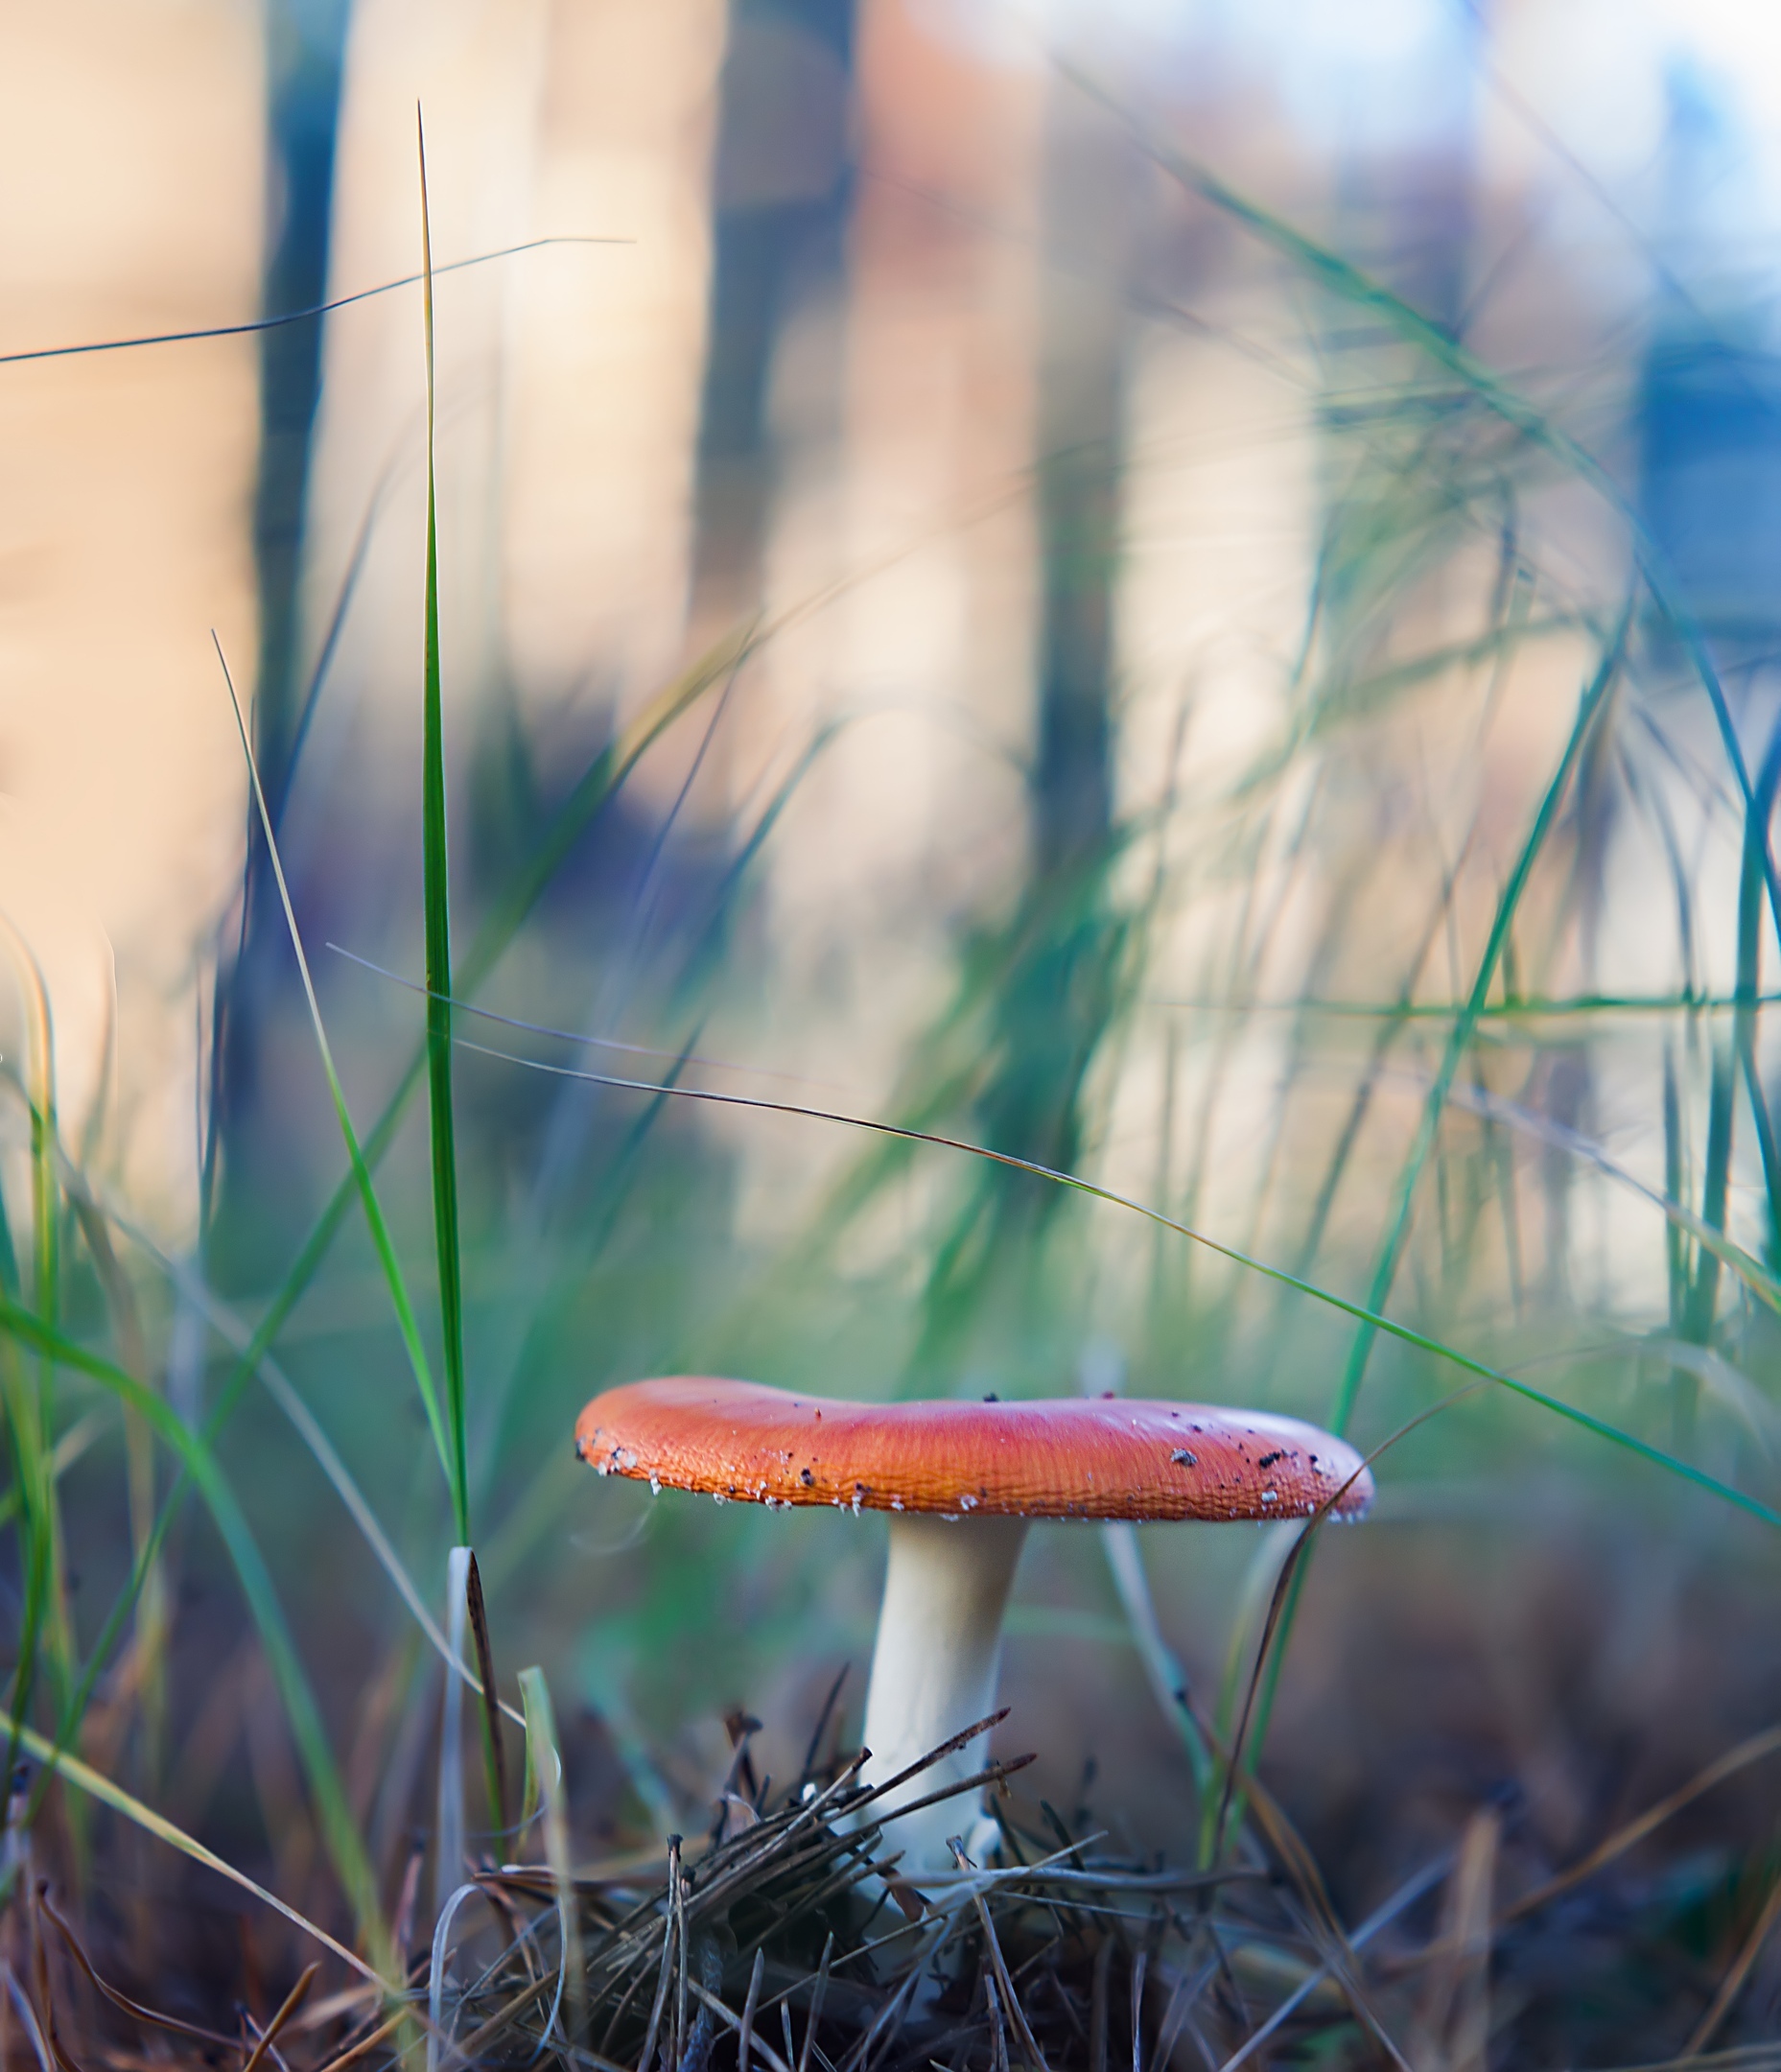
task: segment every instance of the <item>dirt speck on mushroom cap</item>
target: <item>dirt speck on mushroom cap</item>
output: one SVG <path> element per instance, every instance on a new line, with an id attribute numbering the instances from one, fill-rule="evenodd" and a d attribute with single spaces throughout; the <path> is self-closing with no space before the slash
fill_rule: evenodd
<path id="1" fill-rule="evenodd" d="M 1333 1497 L 1332 1515 L 1349 1519 L 1363 1515 L 1373 1497 L 1372 1478 L 1352 1448 L 1304 1422 L 1262 1413 L 1162 1401 L 1067 1398 L 1029 1401 L 931 1401 L 863 1405 L 716 1377 L 673 1377 L 624 1384 L 592 1399 L 576 1424 L 576 1451 L 598 1472 L 743 1501 L 954 1515 L 1150 1520 L 1264 1520 L 1309 1516 Z"/>

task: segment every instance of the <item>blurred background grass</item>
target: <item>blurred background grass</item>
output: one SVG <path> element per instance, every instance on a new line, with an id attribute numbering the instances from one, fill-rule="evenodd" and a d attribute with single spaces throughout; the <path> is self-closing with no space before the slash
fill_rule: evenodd
<path id="1" fill-rule="evenodd" d="M 1774 1712 L 1781 1171 L 1771 1109 L 1781 392 L 1773 341 L 1774 52 L 1752 11 L 1382 5 L 1315 22 L 1290 9 L 1003 12 L 955 0 L 748 0 L 419 10 L 393 0 L 170 1 L 145 13 L 93 4 L 8 21 L 7 352 L 251 322 L 412 276 L 421 250 L 412 105 L 427 107 L 433 238 L 436 281 L 437 641 L 457 994 L 454 1089 L 468 1510 L 502 1677 L 541 1661 L 555 1693 L 584 1859 L 706 1821 L 737 1703 L 767 1722 L 757 1762 L 789 1776 L 840 1666 L 856 1713 L 882 1548 L 872 1519 L 755 1514 L 595 1482 L 570 1457 L 574 1410 L 608 1380 L 695 1369 L 860 1396 L 1119 1388 L 1288 1409 L 1379 1445 L 1467 1374 L 1127 1210 L 968 1156 L 787 1114 L 603 1085 L 581 1072 L 890 1120 L 1087 1178 L 1543 1392 L 1468 1395 L 1384 1455 L 1375 1521 L 1320 1546 L 1290 1625 L 1261 1762 L 1357 1910 L 1492 1802 L 1505 1817 L 1505 1888 L 1534 1883 Z M 436 1387 L 450 1395 L 426 1104 L 389 1108 L 424 1040 L 423 740 L 430 422 L 417 286 L 259 332 L 5 365 L 4 907 L 15 928 L 0 1120 L 13 1708 L 312 1913 L 338 1921 L 348 1833 L 387 1911 L 431 1814 L 439 1673 L 390 1566 L 442 1617 L 454 1508 L 340 1139 L 208 629 L 233 662 L 320 1006 Z M 1060 1527 L 1034 1536 L 1011 1622 L 1004 1744 L 1041 1751 L 1033 1788 L 1151 1847 L 1190 1854 L 1201 1819 L 1185 1752 L 1102 1540 Z M 1711 1990 L 1776 1875 L 1772 1778 L 1752 1772 L 1668 1832 L 1637 1889 L 1676 1932 L 1631 1994 Z M 1204 1709 L 1230 1721 L 1290 1536 L 1179 1528 L 1141 1542 L 1158 1615 Z M 240 1948 L 140 1913 L 176 1873 L 72 1813 L 44 1841 L 69 1875 L 99 1847 L 108 1905 L 220 1977 Z M 250 1337 L 307 1408 L 389 1538 L 382 1564 L 286 1407 L 237 1362 Z M 203 1429 L 241 1529 L 177 1477 Z M 1740 2021 L 1774 2018 L 1781 1966 L 1759 1956 Z M 1587 2000 L 1572 1974 L 1517 1981 L 1533 2006 Z M 296 1947 L 246 1915 L 274 1973 Z M 124 1414 L 116 1369 L 161 1402 Z"/>

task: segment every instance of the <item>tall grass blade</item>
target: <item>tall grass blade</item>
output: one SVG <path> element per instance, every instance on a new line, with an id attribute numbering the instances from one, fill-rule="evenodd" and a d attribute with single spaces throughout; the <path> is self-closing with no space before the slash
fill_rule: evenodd
<path id="1" fill-rule="evenodd" d="M 1211 1759 L 1189 1705 L 1189 1681 L 1184 1667 L 1168 1645 L 1156 1613 L 1135 1525 L 1123 1520 L 1105 1520 L 1101 1527 L 1103 1548 L 1130 1632 L 1160 1710 L 1183 1740 L 1196 1786 L 1204 1804 L 1212 1775 Z"/>
<path id="2" fill-rule="evenodd" d="M 182 331 L 133 336 L 0 353 L 0 365 L 106 353 L 259 333 L 308 321 L 422 282 L 422 274 L 404 276 L 316 304 L 258 318 Z M 568 246 L 622 246 L 636 242 L 629 237 L 553 233 L 440 265 L 433 271 L 438 274 L 460 271 L 536 250 Z"/>
<path id="3" fill-rule="evenodd" d="M 446 1421 L 454 1519 L 457 1542 L 467 1546 L 470 1537 L 460 1255 L 453 1085 L 451 938 L 438 596 L 434 291 L 424 128 L 416 106 L 423 257 L 423 304 L 425 340 L 427 509 L 423 697 L 423 870 L 428 1066 L 433 1189 L 441 1317 Z"/>

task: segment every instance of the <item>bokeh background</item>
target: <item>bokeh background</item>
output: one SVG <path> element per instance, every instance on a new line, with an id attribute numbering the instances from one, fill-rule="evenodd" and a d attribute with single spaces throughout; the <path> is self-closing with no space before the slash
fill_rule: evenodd
<path id="1" fill-rule="evenodd" d="M 231 1333 L 277 1310 L 272 1355 L 360 1485 L 420 1595 L 442 1605 L 452 1518 L 384 1280 L 357 1208 L 290 1280 L 346 1166 L 212 637 L 241 688 L 323 1016 L 362 1135 L 396 1093 L 422 1028 L 421 699 L 427 444 L 420 288 L 422 235 L 414 109 L 424 108 L 435 293 L 438 530 L 455 930 L 477 988 L 457 1062 L 473 1519 L 500 1668 L 544 1662 L 565 1725 L 584 1858 L 703 1819 L 738 1703 L 765 1722 L 760 1762 L 789 1772 L 841 1664 L 856 1716 L 882 1549 L 872 1519 L 758 1516 L 596 1482 L 569 1457 L 574 1413 L 598 1385 L 654 1371 L 718 1371 L 846 1395 L 1130 1390 L 1290 1409 L 1377 1447 L 1468 1375 L 1110 1201 L 828 1120 L 599 1086 L 561 1068 L 910 1124 L 1076 1174 L 1513 1377 L 1445 1408 L 1381 1457 L 1375 1519 L 1317 1550 L 1273 1693 L 1262 1765 L 1356 1908 L 1493 1806 L 1508 1883 L 1532 1883 L 1775 1713 L 1781 1167 L 1772 1118 L 1781 532 L 1781 41 L 1766 10 L 1735 0 L 1374 0 L 1349 8 L 949 0 L 78 1 L 0 14 L 0 906 L 24 946 L 4 1001 L 0 1277 L 200 1425 L 231 1387 Z M 1039 1749 L 1041 1791 L 1153 1848 L 1191 1852 L 1201 1814 L 1168 1682 L 1178 1660 L 1207 1715 L 1231 1722 L 1291 1533 L 1055 1529 L 1034 1535 L 1010 1628 L 1004 1746 Z M 280 1684 L 205 1510 L 180 1500 L 156 1569 L 159 1610 L 102 1663 L 81 1745 L 168 1813 L 326 1912 L 331 1888 Z M 437 1662 L 310 1446 L 257 1382 L 217 1431 L 387 1893 L 429 1814 Z M 1682 1928 L 1633 1982 L 1608 1928 L 1587 1949 L 1636 2008 L 1712 1975 L 1775 1877 L 1773 1777 L 1752 1770 L 1635 1859 L 1639 1895 Z M 111 1396 L 64 1372 L 52 1408 L 68 1662 L 95 1646 L 176 1463 L 129 1451 Z M 438 1314 L 424 1102 L 410 1102 L 378 1179 L 425 1333 Z M 59 1207 L 34 1200 L 32 959 L 53 1010 Z M 1757 1959 L 1747 2020 L 1781 2007 L 1781 1966 Z M 1515 1992 L 1563 2000 L 1532 1955 Z"/>

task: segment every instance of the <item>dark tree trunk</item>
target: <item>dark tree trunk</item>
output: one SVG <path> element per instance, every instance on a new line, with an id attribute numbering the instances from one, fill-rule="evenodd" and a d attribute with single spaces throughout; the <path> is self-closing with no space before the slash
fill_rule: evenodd
<path id="1" fill-rule="evenodd" d="M 255 754 L 275 826 L 287 804 L 306 726 L 300 581 L 315 426 L 321 391 L 323 319 L 316 317 L 269 329 L 261 335 L 261 438 L 253 518 L 260 633 L 253 714 Z M 234 954 L 219 977 L 213 1034 L 213 1095 L 204 1177 L 206 1222 L 214 1202 L 233 1268 L 252 1270 L 258 1248 L 247 1226 L 267 1199 L 278 1150 L 274 1095 L 263 1100 L 262 1069 L 267 1034 L 273 1018 L 294 1001 L 294 978 L 285 924 L 257 821 L 250 818 L 242 924 Z M 326 297 L 336 153 L 349 0 L 269 0 L 268 11 L 268 243 L 261 309 L 268 318 L 316 307 Z"/>
<path id="2" fill-rule="evenodd" d="M 768 401 L 775 353 L 788 321 L 802 307 L 834 290 L 841 276 L 852 184 L 846 146 L 855 38 L 855 0 L 733 0 L 729 45 L 722 79 L 713 204 L 714 253 L 707 361 L 699 432 L 694 559 L 694 621 L 722 624 L 751 611 L 759 603 L 761 550 L 770 516 L 775 475 Z"/>

